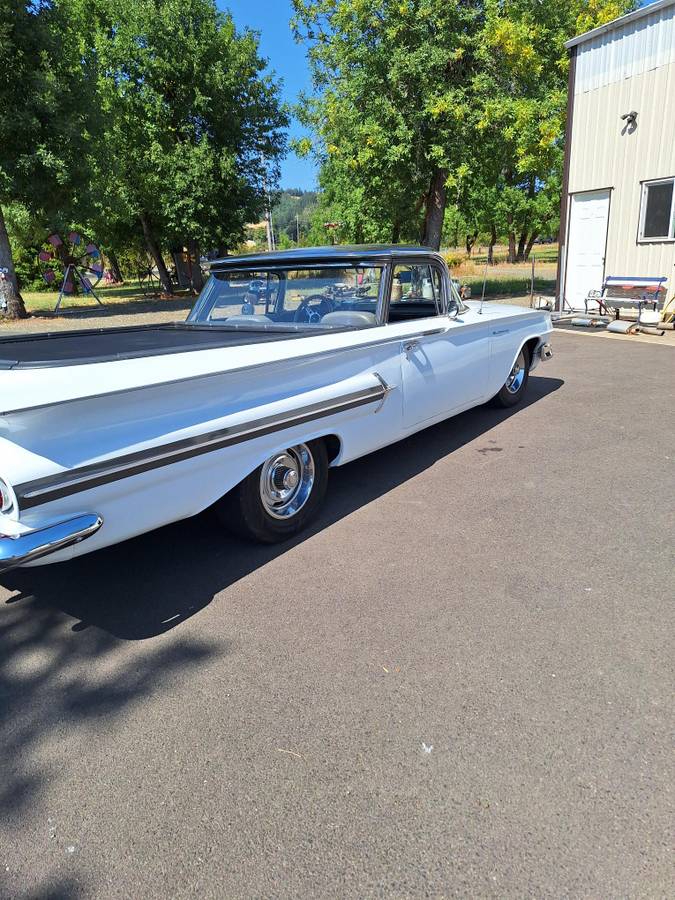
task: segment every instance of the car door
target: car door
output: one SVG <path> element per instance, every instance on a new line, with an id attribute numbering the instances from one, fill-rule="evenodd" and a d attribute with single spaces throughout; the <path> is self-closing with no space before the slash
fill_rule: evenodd
<path id="1" fill-rule="evenodd" d="M 457 313 L 457 304 L 446 296 L 446 284 L 442 270 L 431 262 L 398 265 L 394 267 L 387 322 L 407 332 L 400 344 L 403 397 L 403 428 L 413 428 L 425 422 L 448 415 L 481 399 L 486 391 L 488 373 L 489 343 L 485 325 L 472 310 L 463 309 Z"/>

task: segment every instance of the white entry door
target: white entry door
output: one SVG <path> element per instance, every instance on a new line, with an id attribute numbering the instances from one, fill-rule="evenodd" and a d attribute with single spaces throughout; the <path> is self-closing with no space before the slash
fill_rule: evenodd
<path id="1" fill-rule="evenodd" d="M 575 310 L 585 310 L 584 301 L 590 290 L 600 290 L 603 282 L 607 237 L 607 232 L 610 198 L 610 190 L 603 190 L 575 194 L 571 195 L 565 293 L 567 303 Z"/>

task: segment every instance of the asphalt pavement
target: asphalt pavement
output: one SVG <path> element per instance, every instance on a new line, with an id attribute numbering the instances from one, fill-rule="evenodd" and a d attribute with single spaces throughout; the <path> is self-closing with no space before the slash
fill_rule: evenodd
<path id="1" fill-rule="evenodd" d="M 532 376 L 527 403 L 514 411 L 474 410 L 331 473 L 327 505 L 313 532 L 290 545 L 273 548 L 242 544 L 220 532 L 209 513 L 71 563 L 0 575 L 0 894 L 3 898 L 474 897 L 672 897 L 675 893 L 673 862 L 673 504 L 675 352 L 670 348 L 558 334 L 553 359 Z"/>

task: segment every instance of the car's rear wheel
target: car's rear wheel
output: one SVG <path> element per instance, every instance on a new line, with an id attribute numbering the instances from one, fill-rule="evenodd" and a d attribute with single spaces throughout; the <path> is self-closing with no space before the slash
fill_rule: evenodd
<path id="1" fill-rule="evenodd" d="M 521 401 L 526 390 L 529 379 L 530 356 L 528 347 L 524 345 L 521 349 L 505 383 L 499 392 L 492 400 L 493 405 L 504 408 L 515 406 Z"/>
<path id="2" fill-rule="evenodd" d="M 288 539 L 304 529 L 316 514 L 325 496 L 328 476 L 328 457 L 324 440 L 318 440 L 290 447 L 271 456 L 216 505 L 216 511 L 220 519 L 228 528 L 246 538 L 266 543 L 274 543 Z"/>

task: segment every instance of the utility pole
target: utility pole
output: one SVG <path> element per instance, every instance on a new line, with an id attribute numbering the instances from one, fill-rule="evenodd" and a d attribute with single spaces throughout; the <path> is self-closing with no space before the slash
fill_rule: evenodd
<path id="1" fill-rule="evenodd" d="M 266 228 L 268 251 L 272 251 L 275 250 L 275 241 L 271 208 L 269 204 L 269 197 L 266 212 Z"/>
<path id="2" fill-rule="evenodd" d="M 268 251 L 273 251 L 275 248 L 275 244 L 272 215 L 271 202 L 267 181 L 266 162 L 264 155 L 262 155 L 263 171 L 263 187 L 266 201 L 265 208 L 265 217 Z"/>
<path id="3" fill-rule="evenodd" d="M 299 216 L 300 215 L 296 214 L 296 242 L 299 247 L 300 243 L 300 235 L 299 220 Z"/>

